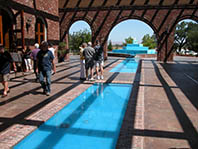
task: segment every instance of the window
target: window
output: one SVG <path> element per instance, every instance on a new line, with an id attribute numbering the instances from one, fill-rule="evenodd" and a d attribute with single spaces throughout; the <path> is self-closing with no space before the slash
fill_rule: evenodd
<path id="1" fill-rule="evenodd" d="M 39 44 L 43 41 L 45 40 L 45 26 L 41 19 L 38 18 L 36 22 L 35 31 L 36 32 L 35 39 L 36 43 L 40 43 Z"/>

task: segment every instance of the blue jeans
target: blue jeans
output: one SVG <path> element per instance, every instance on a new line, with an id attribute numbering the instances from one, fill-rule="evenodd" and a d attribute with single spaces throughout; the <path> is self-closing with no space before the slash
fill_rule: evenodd
<path id="1" fill-rule="evenodd" d="M 39 74 L 39 80 L 42 87 L 44 91 L 45 92 L 49 92 L 50 94 L 51 90 L 50 86 L 51 84 L 51 71 L 40 71 Z M 46 77 L 46 82 L 44 81 L 44 77 Z"/>

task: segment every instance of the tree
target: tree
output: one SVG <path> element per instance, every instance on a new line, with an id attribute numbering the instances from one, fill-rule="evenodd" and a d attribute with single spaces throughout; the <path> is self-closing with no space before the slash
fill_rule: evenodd
<path id="1" fill-rule="evenodd" d="M 58 48 L 58 62 L 63 62 L 65 57 L 67 53 L 69 53 L 68 49 L 66 49 L 66 43 L 64 42 L 60 42 Z"/>
<path id="2" fill-rule="evenodd" d="M 174 48 L 178 50 L 179 53 L 182 50 L 180 49 L 184 49 L 187 50 L 185 49 L 191 50 L 197 52 L 198 52 L 198 25 L 197 23 L 189 22 L 184 22 L 184 21 L 182 22 L 176 26 L 175 37 Z"/>
<path id="3" fill-rule="evenodd" d="M 110 50 L 111 52 L 113 48 L 112 47 L 112 43 L 110 39 L 108 47 L 109 52 Z"/>
<path id="4" fill-rule="evenodd" d="M 193 51 L 198 52 L 198 24 L 190 22 L 188 25 L 187 32 L 187 44 L 186 46 L 188 50 L 192 50 Z"/>
<path id="5" fill-rule="evenodd" d="M 120 49 L 118 48 L 122 46 L 118 44 L 117 44 L 115 45 L 115 49 Z"/>
<path id="6" fill-rule="evenodd" d="M 86 43 L 90 41 L 91 41 L 91 32 L 88 30 L 86 29 L 82 31 L 83 30 L 81 30 L 77 32 L 73 32 L 73 34 L 69 34 L 69 43 L 70 51 L 74 53 L 79 53 L 79 47 L 83 42 L 87 42 Z"/>
<path id="7" fill-rule="evenodd" d="M 174 47 L 180 52 L 183 47 L 184 49 L 187 43 L 187 33 L 188 23 L 186 22 L 182 22 L 176 25 L 175 38 Z"/>
<path id="8" fill-rule="evenodd" d="M 151 35 L 147 34 L 143 36 L 145 37 L 142 38 L 142 42 L 143 46 L 149 47 L 149 49 L 155 49 L 157 46 L 156 39 L 155 35 L 149 36 Z"/>
<path id="9" fill-rule="evenodd" d="M 131 37 L 126 38 L 124 44 L 123 42 L 123 46 L 126 46 L 128 44 L 132 44 L 134 39 L 130 36 Z"/>

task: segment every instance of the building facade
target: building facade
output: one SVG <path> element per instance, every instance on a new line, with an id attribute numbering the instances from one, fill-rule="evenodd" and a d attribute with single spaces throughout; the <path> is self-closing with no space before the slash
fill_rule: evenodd
<path id="1" fill-rule="evenodd" d="M 11 51 L 16 49 L 18 50 L 26 48 L 28 46 L 32 46 L 36 43 L 40 44 L 43 40 L 51 42 L 53 44 L 57 45 L 59 41 L 59 34 L 60 36 L 59 29 L 58 4 L 58 0 L 49 1 L 37 0 L 0 0 L 0 43 L 4 45 L 7 50 Z"/>

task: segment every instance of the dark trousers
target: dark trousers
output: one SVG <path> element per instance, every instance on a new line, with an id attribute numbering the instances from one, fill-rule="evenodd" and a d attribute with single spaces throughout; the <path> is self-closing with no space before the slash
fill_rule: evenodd
<path id="1" fill-rule="evenodd" d="M 51 84 L 51 71 L 39 71 L 39 80 L 42 87 L 44 91 L 45 92 L 49 92 L 50 94 L 51 90 L 50 86 Z M 46 83 L 44 79 L 44 78 L 46 78 Z"/>
<path id="2" fill-rule="evenodd" d="M 34 72 L 37 80 L 39 79 L 38 73 L 36 71 L 36 62 L 38 61 L 34 60 L 33 63 Z"/>

